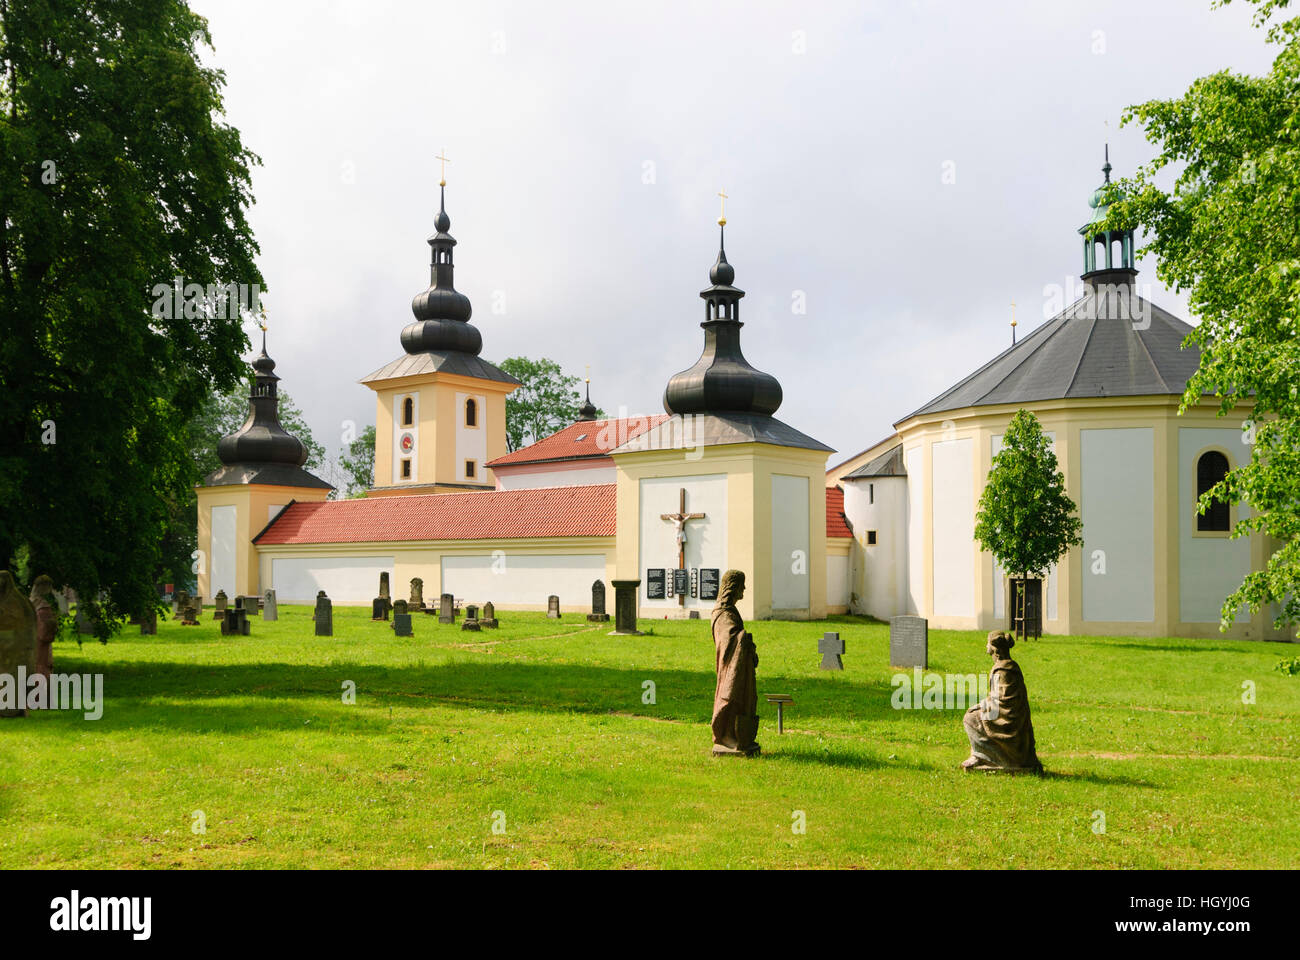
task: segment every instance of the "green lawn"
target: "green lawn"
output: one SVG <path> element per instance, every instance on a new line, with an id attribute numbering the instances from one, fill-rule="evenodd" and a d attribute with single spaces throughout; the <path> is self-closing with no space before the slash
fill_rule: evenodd
<path id="1" fill-rule="evenodd" d="M 968 754 L 959 711 L 892 710 L 887 626 L 852 618 L 809 624 L 756 622 L 760 691 L 793 694 L 785 736 L 776 735 L 773 708 L 762 702 L 761 759 L 710 758 L 713 657 L 708 621 L 641 621 L 647 637 L 611 637 L 575 613 L 556 623 L 537 613 L 500 612 L 502 629 L 474 634 L 419 616 L 414 638 L 399 638 L 360 609 L 336 608 L 334 638 L 315 638 L 306 607 L 283 607 L 277 624 L 253 620 L 253 637 L 224 639 L 211 619 L 194 628 L 161 621 L 157 638 L 141 638 L 134 627 L 107 646 L 56 644 L 56 672 L 103 672 L 106 704 L 100 721 L 58 711 L 0 722 L 0 866 L 9 867 L 1054 867 L 1297 867 L 1300 859 L 1294 800 L 1300 793 L 1300 680 L 1272 670 L 1293 646 L 1212 640 L 1052 637 L 1016 646 L 1030 694 L 1044 778 L 963 774 L 958 765 Z M 990 666 L 981 634 L 933 632 L 931 670 L 983 674 Z M 820 672 L 816 639 L 828 628 L 841 630 L 847 646 L 844 673 Z M 1242 704 L 1242 683 L 1256 684 L 1256 704 Z M 343 703 L 344 681 L 356 683 L 356 704 Z M 657 703 L 641 702 L 647 679 L 656 685 Z M 191 831 L 194 811 L 204 811 L 206 833 Z M 802 810 L 807 832 L 791 830 Z"/>

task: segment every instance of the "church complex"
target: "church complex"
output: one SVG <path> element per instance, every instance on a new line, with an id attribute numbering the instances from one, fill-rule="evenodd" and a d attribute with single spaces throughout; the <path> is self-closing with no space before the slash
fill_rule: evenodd
<path id="1" fill-rule="evenodd" d="M 373 487 L 361 498 L 328 501 L 331 486 L 302 469 L 307 450 L 278 423 L 275 369 L 263 336 L 246 423 L 217 446 L 222 465 L 198 490 L 199 594 L 249 595 L 275 588 L 279 602 L 308 603 L 322 589 L 337 603 L 369 604 L 384 571 L 398 588 L 418 576 L 426 592 L 506 609 L 544 609 L 551 594 L 576 613 L 587 606 L 595 580 L 634 582 L 640 617 L 709 616 L 725 569 L 743 569 L 750 585 L 738 609 L 745 619 L 819 619 L 830 613 L 925 616 L 932 627 L 983 630 L 1007 625 L 1006 575 L 973 539 L 976 505 L 1008 421 L 1022 407 L 1040 417 L 1082 517 L 1084 541 L 1050 571 L 1042 588 L 1043 629 L 1050 633 L 1217 636 L 1221 603 L 1272 549 L 1262 536 L 1229 539 L 1239 506 L 1226 504 L 1198 515 L 1196 497 L 1249 456 L 1249 426 L 1241 415 L 1219 418 L 1211 401 L 1178 416 L 1179 400 L 1200 358 L 1181 343 L 1191 327 L 1137 295 L 1132 231 L 1099 232 L 1106 211 L 1098 188 L 1082 234 L 1083 296 L 1010 348 L 896 424 L 890 436 L 828 470 L 831 448 L 775 417 L 784 396 L 777 378 L 748 364 L 741 349 L 741 291 L 725 252 L 725 215 L 719 218 L 720 248 L 703 292 L 703 349 L 697 361 L 665 384 L 662 414 L 599 420 L 588 396 L 577 421 L 521 450 L 507 450 L 506 400 L 519 381 L 485 360 L 468 298 L 456 290 L 444 182 L 432 238 L 431 284 L 411 303 L 415 319 L 400 332 L 402 355 L 360 380 L 377 396 Z M 1228 635 L 1246 639 L 1287 639 L 1268 610 L 1236 620 Z"/>

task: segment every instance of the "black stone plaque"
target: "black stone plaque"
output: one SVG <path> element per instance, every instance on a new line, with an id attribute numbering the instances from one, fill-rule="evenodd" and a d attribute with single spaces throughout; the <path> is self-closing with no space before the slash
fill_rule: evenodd
<path id="1" fill-rule="evenodd" d="M 690 590 L 689 571 L 684 568 L 678 568 L 673 570 L 673 587 L 675 595 L 688 595 Z"/>
<path id="2" fill-rule="evenodd" d="M 323 591 L 319 591 L 314 612 L 315 636 L 332 636 L 332 604 Z"/>
<path id="3" fill-rule="evenodd" d="M 716 600 L 718 595 L 720 572 L 719 568 L 699 568 L 699 597 L 703 600 Z"/>
<path id="4" fill-rule="evenodd" d="M 408 613 L 402 612 L 400 613 L 394 613 L 392 624 L 396 636 L 412 636 L 412 616 Z"/>
<path id="5" fill-rule="evenodd" d="M 928 669 L 928 622 L 925 618 L 913 616 L 897 616 L 890 619 L 890 666 L 912 668 Z"/>
<path id="6" fill-rule="evenodd" d="M 662 568 L 649 568 L 647 572 L 647 598 L 652 600 L 657 599 L 664 599 L 666 595 L 666 570 Z"/>

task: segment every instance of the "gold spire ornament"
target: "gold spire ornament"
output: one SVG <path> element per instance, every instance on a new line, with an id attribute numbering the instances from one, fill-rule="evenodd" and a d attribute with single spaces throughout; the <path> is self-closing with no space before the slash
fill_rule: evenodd
<path id="1" fill-rule="evenodd" d="M 1016 344 L 1016 332 L 1017 322 L 1015 316 L 1016 303 L 1012 300 L 1011 305 L 1011 318 L 1010 325 L 1012 329 L 1012 344 Z"/>
<path id="2" fill-rule="evenodd" d="M 445 164 L 450 161 L 445 156 L 445 148 L 443 148 L 441 153 L 434 158 L 440 161 L 440 186 L 445 187 L 446 185 L 445 174 Z"/>
<path id="3" fill-rule="evenodd" d="M 720 215 L 717 222 L 720 226 L 725 226 L 726 222 L 725 213 L 725 202 L 728 196 L 724 191 L 719 191 L 718 195 L 721 201 Z"/>

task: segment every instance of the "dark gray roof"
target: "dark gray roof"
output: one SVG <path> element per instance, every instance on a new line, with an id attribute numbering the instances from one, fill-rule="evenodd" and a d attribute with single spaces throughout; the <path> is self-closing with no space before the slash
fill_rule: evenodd
<path id="1" fill-rule="evenodd" d="M 299 466 L 280 463 L 236 463 L 224 466 L 205 477 L 204 485 L 209 486 L 257 484 L 324 489 L 334 489 L 331 484 L 311 474 Z"/>
<path id="2" fill-rule="evenodd" d="M 714 446 L 755 442 L 782 446 L 834 452 L 831 448 L 770 416 L 734 412 L 685 414 L 676 414 L 613 450 L 611 454 L 664 449 L 689 449 L 701 446 Z"/>
<path id="3" fill-rule="evenodd" d="M 1199 364 L 1199 348 L 1182 348 L 1182 341 L 1193 328 L 1149 301 L 1137 296 L 1137 309 L 1117 315 L 1089 293 L 963 380 L 905 418 L 981 405 L 1020 404 L 1059 399 L 1127 396 L 1180 395 Z M 1149 326 L 1143 326 L 1149 309 Z"/>
<path id="4" fill-rule="evenodd" d="M 903 460 L 903 448 L 901 443 L 844 476 L 845 480 L 851 479 L 870 478 L 890 476 L 903 477 L 907 476 Z"/>
<path id="5" fill-rule="evenodd" d="M 436 372 L 519 385 L 520 381 L 479 357 L 462 351 L 429 351 L 415 354 L 405 354 L 363 378 L 359 382 L 366 383 Z"/>

